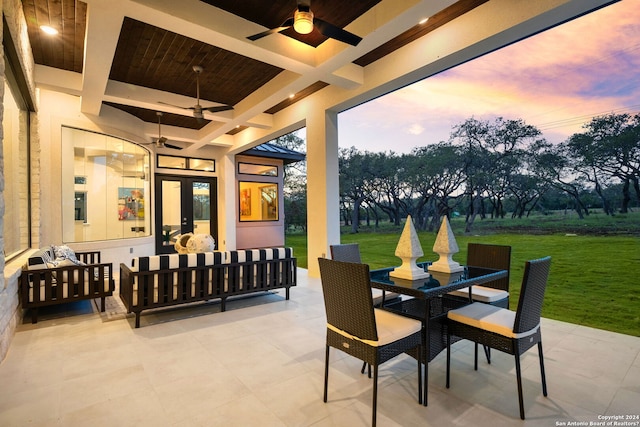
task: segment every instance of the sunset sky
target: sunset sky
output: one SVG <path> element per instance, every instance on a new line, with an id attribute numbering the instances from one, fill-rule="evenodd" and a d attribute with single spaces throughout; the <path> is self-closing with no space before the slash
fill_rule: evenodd
<path id="1" fill-rule="evenodd" d="M 340 114 L 338 123 L 340 148 L 354 147 L 364 151 L 388 151 L 391 145 L 395 153 L 408 153 L 413 148 L 448 139 L 453 126 L 473 117 L 480 120 L 490 120 L 499 116 L 509 119 L 521 119 L 541 130 L 548 141 L 561 142 L 573 133 L 580 132 L 582 125 L 595 116 L 612 113 L 640 113 L 640 0 L 624 0 L 432 77 Z"/>

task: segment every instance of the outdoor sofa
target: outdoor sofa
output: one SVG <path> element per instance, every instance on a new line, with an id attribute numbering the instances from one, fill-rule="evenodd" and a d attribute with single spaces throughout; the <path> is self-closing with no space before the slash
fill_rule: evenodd
<path id="1" fill-rule="evenodd" d="M 119 293 L 128 313 L 135 312 L 135 327 L 140 328 L 140 313 L 145 310 L 209 300 L 221 299 L 221 310 L 225 311 L 227 298 L 234 296 L 285 288 L 288 301 L 290 287 L 296 285 L 297 275 L 297 262 L 293 255 L 293 248 L 270 248 L 153 255 L 133 258 L 131 266 L 120 264 L 120 286 Z"/>
<path id="2" fill-rule="evenodd" d="M 20 300 L 23 309 L 29 309 L 31 313 L 32 323 L 37 323 L 38 307 L 55 305 L 83 300 L 101 298 L 101 311 L 105 311 L 105 298 L 112 295 L 115 287 L 111 263 L 101 263 L 101 256 L 100 251 L 75 252 L 67 246 L 62 245 L 42 248 L 28 258 L 27 263 L 22 269 L 20 280 Z"/>

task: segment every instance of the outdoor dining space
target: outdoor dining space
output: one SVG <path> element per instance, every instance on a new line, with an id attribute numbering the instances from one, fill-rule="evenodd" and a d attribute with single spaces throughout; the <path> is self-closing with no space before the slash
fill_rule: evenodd
<path id="1" fill-rule="evenodd" d="M 298 269 L 298 287 L 287 302 L 283 290 L 228 302 L 224 313 L 217 302 L 148 313 L 144 328 L 134 329 L 132 316 L 110 317 L 90 301 L 75 302 L 63 312 L 43 311 L 37 324 L 26 321 L 19 326 L 9 352 L 0 369 L 0 426 L 76 426 L 96 425 L 177 426 L 365 426 L 371 423 L 372 379 L 361 373 L 362 361 L 336 350 L 331 353 L 327 403 L 323 403 L 323 379 L 327 323 L 320 278 L 309 277 L 305 269 Z M 478 371 L 473 370 L 474 346 L 470 341 L 460 341 L 451 347 L 451 388 L 446 388 L 446 350 L 429 361 L 428 406 L 417 403 L 416 360 L 404 353 L 380 366 L 378 384 L 377 424 L 381 426 L 483 426 L 520 425 L 551 426 L 604 421 L 606 416 L 637 416 L 640 397 L 640 338 L 608 332 L 543 318 L 541 322 L 548 396 L 542 394 L 537 351 L 532 349 L 521 356 L 525 419 L 520 421 L 513 356 L 492 350 L 490 365 L 480 351 Z M 635 426 L 638 420 L 622 418 Z"/>

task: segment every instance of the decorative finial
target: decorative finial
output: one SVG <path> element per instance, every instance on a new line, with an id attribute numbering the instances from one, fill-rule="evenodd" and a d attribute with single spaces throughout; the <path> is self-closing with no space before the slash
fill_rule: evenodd
<path id="1" fill-rule="evenodd" d="M 428 267 L 428 271 L 434 271 L 450 273 L 458 272 L 464 269 L 459 263 L 453 261 L 452 256 L 460 251 L 452 231 L 447 217 L 444 216 L 432 250 L 439 255 L 439 260 Z"/>
<path id="2" fill-rule="evenodd" d="M 421 245 L 410 215 L 407 218 L 407 219 L 396 249 L 395 255 L 402 259 L 402 265 L 389 273 L 390 276 L 403 279 L 412 280 L 424 279 L 429 277 L 429 273 L 426 272 L 416 264 L 416 260 L 424 255 Z"/>

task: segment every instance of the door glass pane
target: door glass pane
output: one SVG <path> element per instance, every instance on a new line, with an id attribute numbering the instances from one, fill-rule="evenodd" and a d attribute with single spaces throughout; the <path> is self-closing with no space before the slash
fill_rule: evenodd
<path id="1" fill-rule="evenodd" d="M 194 233 L 199 234 L 210 234 L 210 220 L 211 216 L 210 199 L 210 184 L 206 182 L 193 182 L 193 215 Z"/>
<path id="2" fill-rule="evenodd" d="M 162 180 L 162 208 L 160 214 L 162 218 L 162 242 L 163 246 L 174 246 L 177 236 L 181 235 L 181 183 L 177 181 Z"/>

